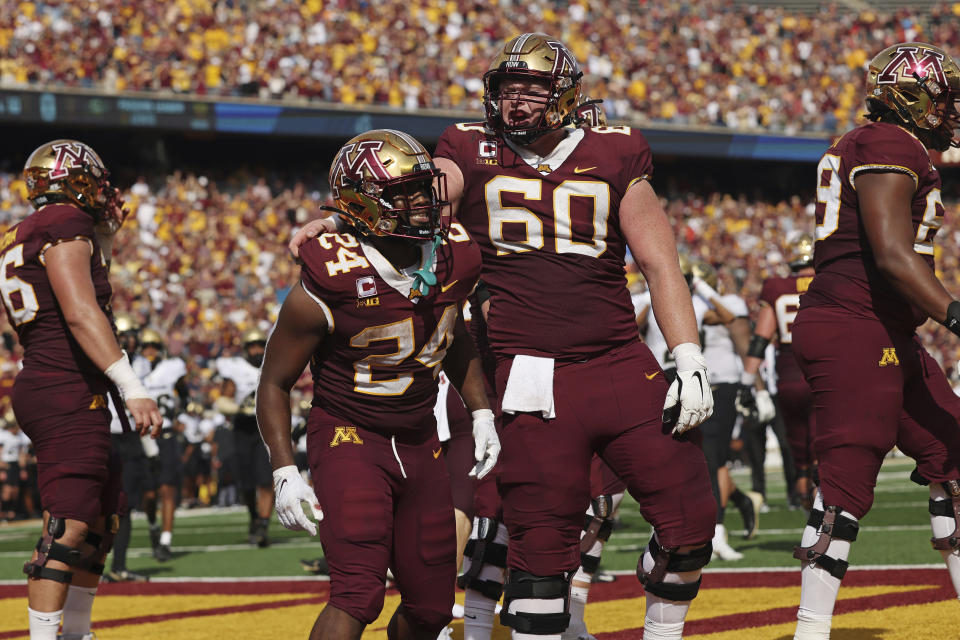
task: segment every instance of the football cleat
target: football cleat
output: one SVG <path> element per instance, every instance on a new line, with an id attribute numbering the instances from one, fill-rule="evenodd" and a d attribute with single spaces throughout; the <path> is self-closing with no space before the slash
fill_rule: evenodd
<path id="1" fill-rule="evenodd" d="M 119 571 L 111 571 L 103 575 L 102 580 L 104 582 L 111 583 L 134 582 L 149 582 L 149 577 L 148 576 L 125 570 Z"/>
<path id="2" fill-rule="evenodd" d="M 303 570 L 318 575 L 329 575 L 329 568 L 325 557 L 322 556 L 314 559 L 301 559 L 300 563 Z"/>
<path id="3" fill-rule="evenodd" d="M 170 545 L 164 545 L 160 544 L 162 545 L 158 545 L 157 549 L 154 555 L 157 561 L 163 562 L 169 561 L 172 557 L 172 553 Z"/>
<path id="4" fill-rule="evenodd" d="M 960 100 L 960 67 L 942 48 L 919 42 L 911 42 L 890 46 L 879 53 L 869 63 L 866 83 L 868 118 L 875 121 L 889 114 L 924 141 L 927 146 L 943 152 L 951 147 L 960 147 L 960 112 L 957 107 Z"/>

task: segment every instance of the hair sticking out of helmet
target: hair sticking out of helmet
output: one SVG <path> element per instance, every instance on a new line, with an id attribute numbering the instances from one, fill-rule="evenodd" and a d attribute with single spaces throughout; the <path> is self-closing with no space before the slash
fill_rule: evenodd
<path id="1" fill-rule="evenodd" d="M 582 71 L 573 53 L 559 41 L 544 33 L 526 33 L 509 40 L 493 60 L 483 78 L 486 121 L 489 128 L 517 144 L 528 145 L 549 132 L 574 123 L 575 110 L 580 101 Z"/>
<path id="2" fill-rule="evenodd" d="M 943 49 L 925 43 L 911 42 L 891 46 L 878 53 L 869 64 L 866 87 L 867 118 L 874 121 L 885 120 L 904 126 L 920 138 L 928 148 L 944 151 L 951 147 L 960 147 L 960 112 L 957 107 L 960 100 L 960 67 Z"/>
<path id="3" fill-rule="evenodd" d="M 25 164 L 23 174 L 27 189 L 27 198 L 37 208 L 56 203 L 71 203 L 98 218 L 103 214 L 112 196 L 108 183 L 109 174 L 98 154 L 86 144 L 75 140 L 59 139 L 41 145 L 31 153 Z"/>
<path id="4" fill-rule="evenodd" d="M 446 199 L 446 182 L 444 174 L 437 169 L 425 147 L 410 135 L 396 130 L 381 129 L 367 132 L 351 139 L 338 152 L 330 168 L 329 179 L 336 208 L 323 207 L 337 212 L 363 235 L 400 237 L 416 240 L 426 240 L 445 233 L 450 204 Z"/>

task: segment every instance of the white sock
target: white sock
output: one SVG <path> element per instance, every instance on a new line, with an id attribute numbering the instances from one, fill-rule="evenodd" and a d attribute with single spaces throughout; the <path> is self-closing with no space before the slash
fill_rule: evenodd
<path id="1" fill-rule="evenodd" d="M 673 601 L 664 599 L 647 591 L 646 596 L 646 613 L 644 625 L 644 640 L 681 640 L 685 618 L 689 609 L 691 601 Z M 700 578 L 701 570 L 678 573 L 667 571 L 662 582 L 672 584 L 685 584 L 697 582 Z M 643 566 L 645 571 L 651 571 L 655 564 L 652 556 L 647 550 L 643 557 Z"/>
<path id="2" fill-rule="evenodd" d="M 585 587 L 571 585 L 569 600 L 569 604 L 570 622 L 567 629 L 561 636 L 562 640 L 577 640 L 580 635 L 586 633 L 587 629 L 583 619 L 585 607 L 588 599 L 589 590 L 589 586 Z M 573 580 L 581 580 L 582 568 L 577 571 L 576 577 Z M 589 583 L 589 575 L 585 582 Z"/>
<path id="3" fill-rule="evenodd" d="M 172 544 L 172 531 L 162 531 L 160 535 L 160 545 L 169 546 Z"/>
<path id="4" fill-rule="evenodd" d="M 62 632 L 64 636 L 76 636 L 81 637 L 90 632 L 92 608 L 97 589 L 96 587 L 87 587 L 71 585 L 68 590 L 64 604 L 62 620 L 63 624 Z"/>
<path id="5" fill-rule="evenodd" d="M 960 598 L 960 549 L 951 550 L 941 550 L 940 553 L 947 567 L 955 590 Z M 940 538 L 952 535 L 956 527 L 956 520 L 952 517 L 930 515 L 933 537 Z M 940 483 L 932 483 L 929 490 L 931 498 L 937 502 L 951 500 Z"/>
<path id="6" fill-rule="evenodd" d="M 832 614 L 823 615 L 812 612 L 800 606 L 798 613 L 798 620 L 794 640 L 829 640 L 831 631 L 832 621 Z"/>
<path id="7" fill-rule="evenodd" d="M 62 614 L 62 610 L 51 612 L 42 612 L 36 611 L 28 607 L 28 612 L 30 636 L 30 640 L 57 640 L 58 633 Z"/>
<path id="8" fill-rule="evenodd" d="M 536 614 L 543 613 L 562 613 L 564 610 L 564 602 L 563 598 L 544 599 L 536 598 L 538 599 L 517 599 L 510 602 L 509 612 L 514 614 L 519 611 Z M 561 640 L 561 634 L 534 634 L 522 633 L 512 629 L 511 640 Z"/>
<path id="9" fill-rule="evenodd" d="M 841 580 L 833 576 L 826 570 L 811 562 L 802 562 L 802 583 L 800 605 L 798 611 L 798 623 L 795 639 L 800 640 L 812 640 L 829 637 L 832 614 L 836 601 Z M 833 538 L 828 547 L 825 555 L 837 560 L 847 560 L 851 542 Z M 820 538 L 817 530 L 808 525 L 804 530 L 800 546 L 807 547 L 812 545 Z M 822 498 L 818 491 L 813 507 L 816 510 L 824 510 Z M 856 522 L 856 518 L 844 511 L 841 515 Z"/>

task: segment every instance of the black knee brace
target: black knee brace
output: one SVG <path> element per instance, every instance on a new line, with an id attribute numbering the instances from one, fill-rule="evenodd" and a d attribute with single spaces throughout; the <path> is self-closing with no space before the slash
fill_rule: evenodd
<path id="1" fill-rule="evenodd" d="M 654 567 L 648 572 L 643 569 L 643 554 L 641 554 L 637 569 L 637 576 L 646 591 L 665 599 L 675 601 L 687 601 L 692 600 L 697 596 L 701 582 L 701 578 L 694 583 L 687 583 L 683 584 L 663 582 L 665 575 L 668 571 L 673 572 L 684 572 L 697 570 L 707 565 L 712 555 L 712 543 L 708 543 L 703 547 L 695 549 L 687 553 L 679 553 L 674 549 L 663 548 L 653 536 L 644 552 L 649 551 L 654 561 Z"/>
<path id="2" fill-rule="evenodd" d="M 950 535 L 940 538 L 932 537 L 931 542 L 934 549 L 941 551 L 951 551 L 960 549 L 960 480 L 951 480 L 941 483 L 950 498 L 946 500 L 929 500 L 929 511 L 932 516 L 953 517 L 955 522 L 954 531 Z"/>
<path id="3" fill-rule="evenodd" d="M 48 522 L 47 529 L 36 544 L 37 558 L 26 562 L 23 567 L 23 572 L 31 578 L 50 580 L 70 585 L 72 578 L 72 572 L 50 568 L 46 566 L 49 560 L 61 562 L 76 569 L 101 575 L 104 567 L 99 561 L 102 557 L 100 550 L 103 543 L 103 537 L 94 533 L 88 533 L 84 542 L 96 547 L 91 553 L 85 553 L 80 549 L 67 546 L 56 541 L 66 533 L 65 519 L 51 516 Z"/>
<path id="4" fill-rule="evenodd" d="M 593 517 L 585 513 L 583 526 L 584 534 L 580 540 L 581 566 L 586 573 L 593 574 L 597 571 L 600 561 L 599 557 L 588 555 L 597 540 L 607 542 L 612 532 L 613 524 L 612 514 L 613 510 L 613 495 L 607 494 L 592 498 Z"/>
<path id="5" fill-rule="evenodd" d="M 483 580 L 479 578 L 479 574 L 484 564 L 502 568 L 506 568 L 507 553 L 507 546 L 494 541 L 500 525 L 498 520 L 491 518 L 478 518 L 477 527 L 477 538 L 471 538 L 466 544 L 464 553 L 471 561 L 469 569 L 457 578 L 457 586 L 463 589 L 470 588 L 493 600 L 499 600 L 503 592 L 504 585 L 493 580 Z"/>
<path id="6" fill-rule="evenodd" d="M 825 555 L 833 538 L 852 542 L 856 540 L 859 528 L 858 522 L 842 515 L 842 508 L 838 506 L 826 506 L 824 511 L 816 510 L 811 511 L 806 525 L 819 530 L 819 538 L 809 547 L 796 546 L 793 554 L 796 559 L 812 562 L 829 572 L 835 578 L 842 579 L 849 565 L 847 561 L 841 560 Z"/>
<path id="7" fill-rule="evenodd" d="M 522 633 L 540 635 L 559 634 L 566 630 L 569 625 L 569 578 L 565 575 L 559 575 L 544 577 L 517 570 L 511 570 L 509 578 L 504 588 L 505 596 L 500 618 L 500 623 Z M 538 599 L 551 600 L 563 598 L 563 613 L 536 613 L 520 611 L 509 613 L 510 601 L 518 599 Z"/>

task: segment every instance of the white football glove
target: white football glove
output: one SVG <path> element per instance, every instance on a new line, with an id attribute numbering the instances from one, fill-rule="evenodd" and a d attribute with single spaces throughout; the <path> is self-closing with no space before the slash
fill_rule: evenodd
<path id="1" fill-rule="evenodd" d="M 468 475 L 480 479 L 486 476 L 496 464 L 501 448 L 500 442 L 496 432 L 493 412 L 488 409 L 472 411 L 473 427 L 473 434 L 475 441 L 475 459 L 477 463 Z"/>
<path id="2" fill-rule="evenodd" d="M 668 389 L 664 406 L 664 422 L 672 422 L 671 416 L 679 412 L 673 432 L 678 435 L 700 424 L 713 413 L 713 400 L 711 388 L 707 380 L 705 361 L 699 346 L 693 343 L 682 343 L 674 348 L 672 353 L 677 365 L 677 376 Z"/>
<path id="3" fill-rule="evenodd" d="M 287 529 L 295 531 L 304 530 L 312 536 L 317 534 L 317 525 L 307 517 L 300 502 L 308 502 L 317 522 L 323 519 L 323 515 L 314 492 L 303 479 L 295 465 L 288 465 L 273 471 L 273 480 L 275 495 L 275 509 L 281 524 Z"/>
<path id="4" fill-rule="evenodd" d="M 755 391 L 755 399 L 757 411 L 757 419 L 760 425 L 764 425 L 772 421 L 776 415 L 776 408 L 769 392 L 766 389 Z"/>

